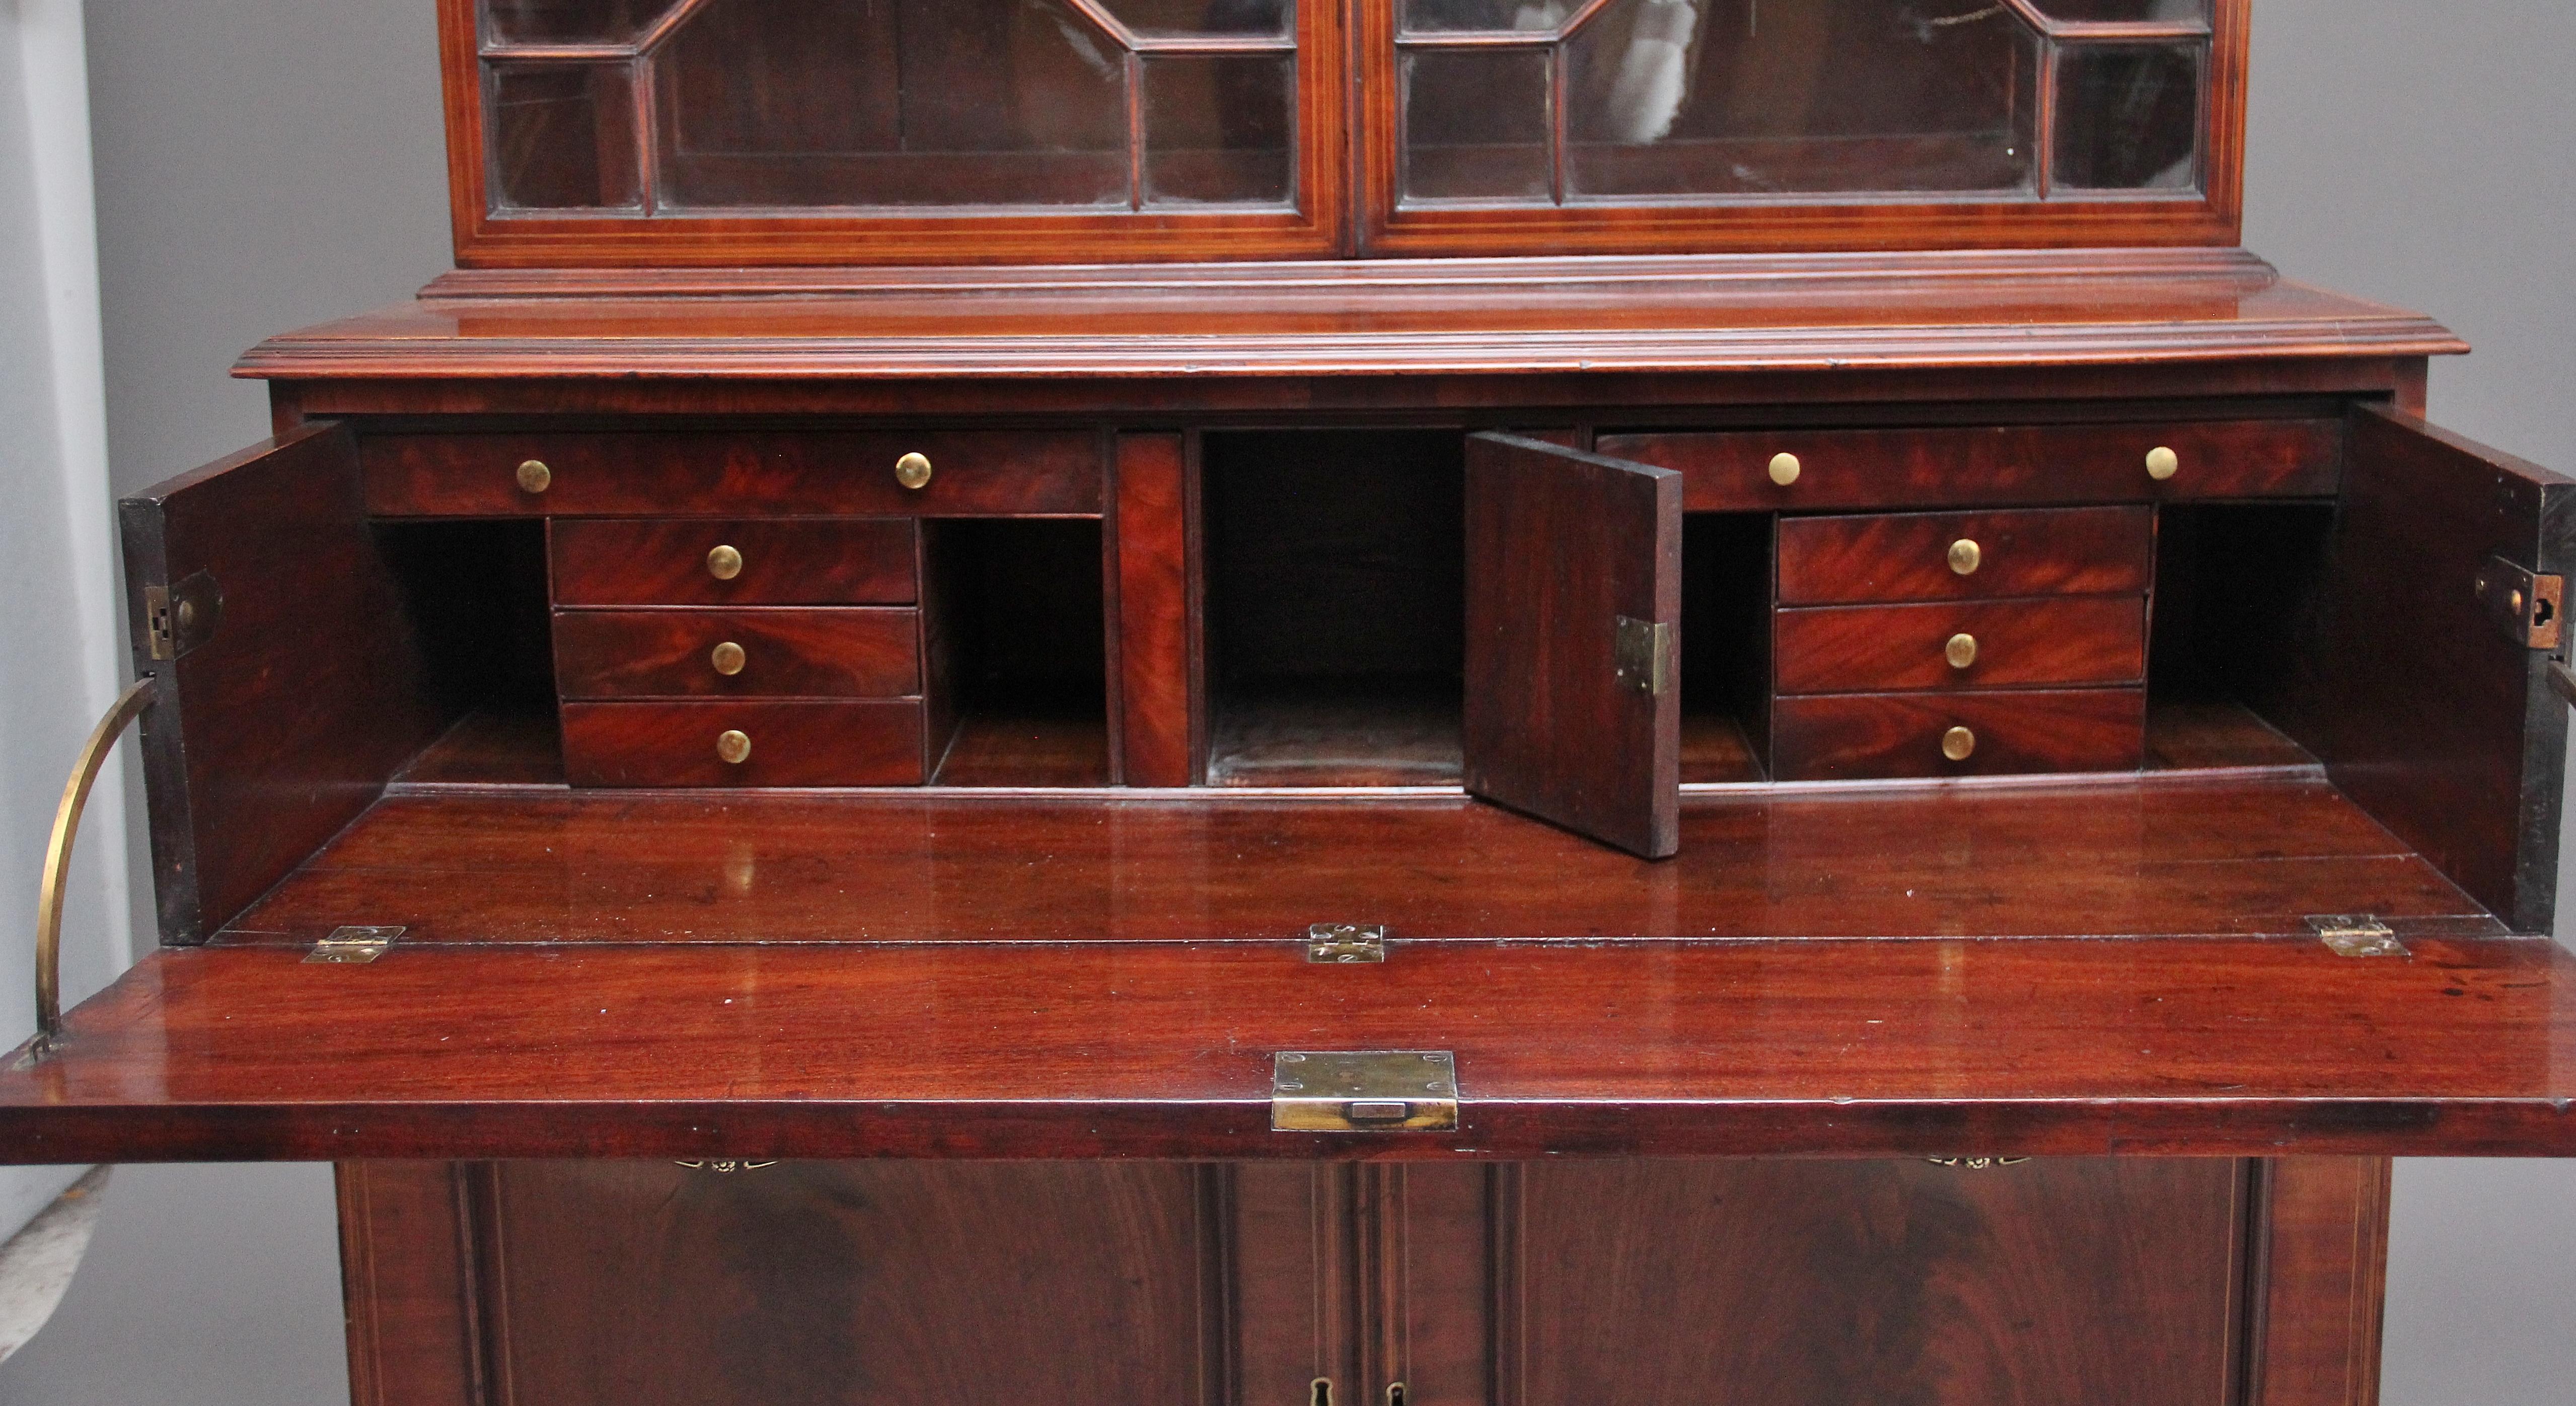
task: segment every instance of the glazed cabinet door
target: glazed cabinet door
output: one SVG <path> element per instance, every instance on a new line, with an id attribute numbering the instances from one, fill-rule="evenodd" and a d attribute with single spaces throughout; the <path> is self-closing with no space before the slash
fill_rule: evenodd
<path id="1" fill-rule="evenodd" d="M 1464 772 L 1467 791 L 1651 859 L 1671 856 L 1679 848 L 1679 648 L 1682 475 L 1495 432 L 1471 436 L 1466 455 L 1466 604 Z"/>

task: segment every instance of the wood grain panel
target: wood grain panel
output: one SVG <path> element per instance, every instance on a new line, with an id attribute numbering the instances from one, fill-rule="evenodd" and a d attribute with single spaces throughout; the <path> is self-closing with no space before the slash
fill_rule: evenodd
<path id="1" fill-rule="evenodd" d="M 2142 506 L 1782 518 L 1777 536 L 1777 600 L 1782 606 L 2071 594 L 2143 593 L 2152 577 L 2152 510 Z M 1946 554 L 1961 539 L 1978 544 L 1980 563 L 1965 575 L 1952 569 Z"/>
<path id="2" fill-rule="evenodd" d="M 1952 693 L 1852 694 L 1778 698 L 1773 709 L 1772 774 L 1782 781 L 1904 777 L 1988 776 L 2056 772 L 2135 771 L 2144 760 L 2145 704 L 2143 689 L 1996 690 Z M 1966 727 L 1974 734 L 1974 751 L 1956 762 L 1944 754 L 1944 736 L 1952 727 Z"/>
<path id="3" fill-rule="evenodd" d="M 2378 1403 L 2391 1170 L 2388 1160 L 2373 1158 L 2290 1158 L 2264 1163 L 2257 1187 L 2263 1209 L 2255 1230 L 2259 1272 L 2246 1406 L 2374 1406 Z"/>
<path id="4" fill-rule="evenodd" d="M 1787 609 L 1774 614 L 1774 686 L 1783 694 L 2138 683 L 2145 676 L 2145 599 L 2120 596 L 2025 599 L 2013 601 Z M 1977 643 L 1973 663 L 1956 668 L 1944 654 L 1949 639 L 1964 632 Z"/>
<path id="5" fill-rule="evenodd" d="M 927 777 L 923 707 L 918 699 L 824 701 L 725 700 L 721 701 L 566 703 L 561 711 L 566 777 L 576 787 L 715 787 L 915 785 Z M 747 760 L 731 765 L 717 755 L 717 737 L 728 730 L 742 731 L 752 742 Z"/>
<path id="6" fill-rule="evenodd" d="M 479 1318 L 471 1288 L 465 1213 L 457 1166 L 449 1162 L 341 1162 L 335 1176 L 348 1342 L 350 1398 L 354 1406 L 486 1406 Z"/>
<path id="7" fill-rule="evenodd" d="M 370 435 L 360 443 L 368 513 L 378 516 L 582 516 L 643 514 L 920 516 L 1099 515 L 1103 476 L 1098 436 L 1082 430 L 970 431 L 960 430 L 568 432 L 541 430 Z M 897 459 L 914 451 L 929 457 L 935 474 L 923 489 L 907 490 L 893 478 Z M 549 466 L 552 484 L 542 493 L 525 493 L 517 483 L 518 466 L 532 458 Z"/>
<path id="8" fill-rule="evenodd" d="M 1466 516 L 1467 559 L 1464 760 L 1466 789 L 1653 859 L 1670 856 L 1679 844 L 1679 660 L 1670 660 L 1662 692 L 1639 691 L 1617 673 L 1614 649 L 1616 624 L 1623 617 L 1680 630 L 1681 477 L 1505 435 L 1479 434 L 1468 441 Z"/>
<path id="9" fill-rule="evenodd" d="M 1192 720 L 1199 656 L 1191 540 L 1197 528 L 1191 521 L 1188 464 L 1181 435 L 1124 435 L 1117 440 L 1115 556 L 1121 745 L 1125 784 L 1138 786 L 1181 787 L 1194 781 Z"/>
<path id="10" fill-rule="evenodd" d="M 894 697 L 920 694 L 919 617 L 914 610 L 881 608 L 752 608 L 728 609 L 558 611 L 552 624 L 558 690 L 567 699 L 706 697 Z M 712 651 L 727 641 L 741 646 L 745 660 L 738 674 L 718 673 Z"/>
<path id="11" fill-rule="evenodd" d="M 673 518 L 566 520 L 549 525 L 552 590 L 558 606 L 910 604 L 919 596 L 914 523 L 900 519 L 705 519 Z M 720 546 L 731 546 L 740 556 L 739 574 L 721 580 L 710 571 L 709 554 Z"/>
<path id="12" fill-rule="evenodd" d="M 2337 419 L 2288 419 L 1902 429 L 1802 429 L 1747 431 L 1644 431 L 1602 435 L 1597 452 L 1683 472 L 1686 511 L 1800 511 L 1948 506 L 2094 503 L 2331 496 L 2339 485 L 2343 431 Z M 2173 448 L 2181 464 L 2174 476 L 2159 482 L 2146 471 L 2146 453 L 2157 447 Z M 1802 472 L 1790 486 L 1772 483 L 1768 465 L 1783 452 L 1798 456 Z"/>

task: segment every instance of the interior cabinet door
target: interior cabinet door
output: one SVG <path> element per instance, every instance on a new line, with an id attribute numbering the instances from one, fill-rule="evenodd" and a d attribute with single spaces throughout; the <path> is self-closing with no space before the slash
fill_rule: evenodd
<path id="1" fill-rule="evenodd" d="M 2490 567 L 2495 562 L 2542 575 L 2564 575 L 2576 562 L 2576 481 L 2460 438 L 2400 412 L 2365 407 L 2352 413 L 2341 511 L 2334 542 L 2314 745 L 2339 787 L 2519 932 L 2551 931 L 2568 711 L 2547 686 L 2547 664 L 2567 656 L 2554 606 L 2531 600 L 2514 609 L 2514 582 Z M 2507 620 L 2543 614 L 2539 648 L 2518 638 Z"/>
<path id="2" fill-rule="evenodd" d="M 1494 432 L 1471 436 L 1466 457 L 1466 608 L 1464 770 L 1467 791 L 1649 858 L 1667 858 L 1678 850 L 1681 475 Z"/>
<path id="3" fill-rule="evenodd" d="M 418 650 L 383 541 L 365 519 L 354 436 L 345 426 L 308 426 L 158 485 L 119 504 L 136 674 L 161 680 L 141 727 L 162 938 L 175 944 L 202 941 L 369 805 L 394 770 L 434 737 L 444 718 L 424 694 Z"/>

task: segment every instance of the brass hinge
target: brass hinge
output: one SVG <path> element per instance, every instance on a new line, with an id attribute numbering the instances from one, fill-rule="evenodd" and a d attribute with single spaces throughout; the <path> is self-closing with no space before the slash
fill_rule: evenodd
<path id="1" fill-rule="evenodd" d="M 778 1165 L 776 1160 L 749 1160 L 727 1159 L 723 1160 L 677 1160 L 674 1165 L 687 1169 L 723 1174 L 760 1170 Z"/>
<path id="2" fill-rule="evenodd" d="M 220 618 L 224 598 L 211 573 L 201 570 L 171 586 L 149 585 L 144 588 L 147 646 L 148 657 L 154 661 L 174 661 L 211 639 Z"/>
<path id="3" fill-rule="evenodd" d="M 1362 925 L 1318 923 L 1309 926 L 1306 945 L 1306 959 L 1311 963 L 1382 963 L 1386 957 L 1386 929 L 1381 925 Z"/>
<path id="4" fill-rule="evenodd" d="M 1459 1107 L 1453 1055 L 1446 1051 L 1363 1051 L 1359 1052 L 1280 1052 L 1274 1055 L 1272 1126 L 1275 1131 L 1343 1132 L 1445 1130 L 1458 1127 Z"/>
<path id="5" fill-rule="evenodd" d="M 2026 1164 L 2033 1159 L 2027 1156 L 1988 1156 L 1933 1156 L 1925 1159 L 1932 1164 L 1957 1170 L 1976 1171 L 1990 1170 Z"/>
<path id="6" fill-rule="evenodd" d="M 2409 951 L 2396 937 L 2389 927 L 2372 915 L 2320 915 L 2308 917 L 2306 921 L 2324 943 L 2338 955 L 2350 957 L 2407 956 Z"/>
<path id="7" fill-rule="evenodd" d="M 2474 581 L 2474 595 L 2508 637 L 2526 648 L 2545 650 L 2558 649 L 2562 639 L 2563 577 L 2537 574 L 2501 556 L 2490 556 L 2483 563 Z"/>
<path id="8" fill-rule="evenodd" d="M 402 926 L 342 926 L 317 941 L 304 959 L 305 963 L 369 963 L 382 956 L 407 929 Z"/>
<path id="9" fill-rule="evenodd" d="M 1674 627 L 1667 623 L 1650 622 L 1622 615 L 1614 618 L 1614 669 L 1617 680 L 1630 691 L 1659 697 L 1670 690 L 1674 668 Z"/>

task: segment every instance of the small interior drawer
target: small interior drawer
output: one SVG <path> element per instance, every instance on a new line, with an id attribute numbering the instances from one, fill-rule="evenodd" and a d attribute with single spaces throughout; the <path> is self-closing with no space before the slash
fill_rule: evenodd
<path id="1" fill-rule="evenodd" d="M 879 698 L 920 693 L 919 614 L 911 608 L 857 607 L 734 609 L 580 610 L 556 613 L 553 640 L 558 690 L 569 699 L 732 697 Z"/>
<path id="2" fill-rule="evenodd" d="M 2132 689 L 2013 690 L 1961 693 L 1863 694 L 1777 698 L 1772 713 L 1773 775 L 1780 780 L 1868 779 L 2137 770 L 2143 762 L 2144 690 Z M 1955 759 L 1944 747 L 1952 730 L 1964 728 L 1974 746 Z"/>
<path id="3" fill-rule="evenodd" d="M 2126 506 L 1974 512 L 1792 517 L 1780 519 L 1777 542 L 1777 600 L 1780 605 L 1831 604 L 2083 594 L 2144 593 L 2152 568 L 2152 508 Z"/>
<path id="4" fill-rule="evenodd" d="M 566 778 L 574 787 L 757 787 L 915 785 L 925 780 L 923 703 L 917 699 L 843 701 L 567 702 L 561 709 Z M 739 761 L 729 760 L 722 750 L 730 733 L 749 744 Z"/>
<path id="5" fill-rule="evenodd" d="M 557 605 L 797 605 L 908 604 L 918 599 L 915 524 L 908 519 L 739 519 L 643 518 L 557 521 L 549 527 L 553 598 Z"/>
<path id="6" fill-rule="evenodd" d="M 2137 502 L 2332 495 L 2340 481 L 2342 426 L 2333 419 L 2256 420 L 1847 430 L 1663 431 L 1601 435 L 1597 452 L 1683 472 L 1685 506 L 1688 511 L 1785 511 L 1889 508 L 1928 504 Z M 1772 470 L 1782 454 L 1796 460 L 1794 476 Z"/>
<path id="7" fill-rule="evenodd" d="M 1774 688 L 1782 694 L 1803 694 L 2139 683 L 2145 667 L 2146 614 L 2144 597 L 2125 595 L 1782 609 L 1774 615 Z"/>

